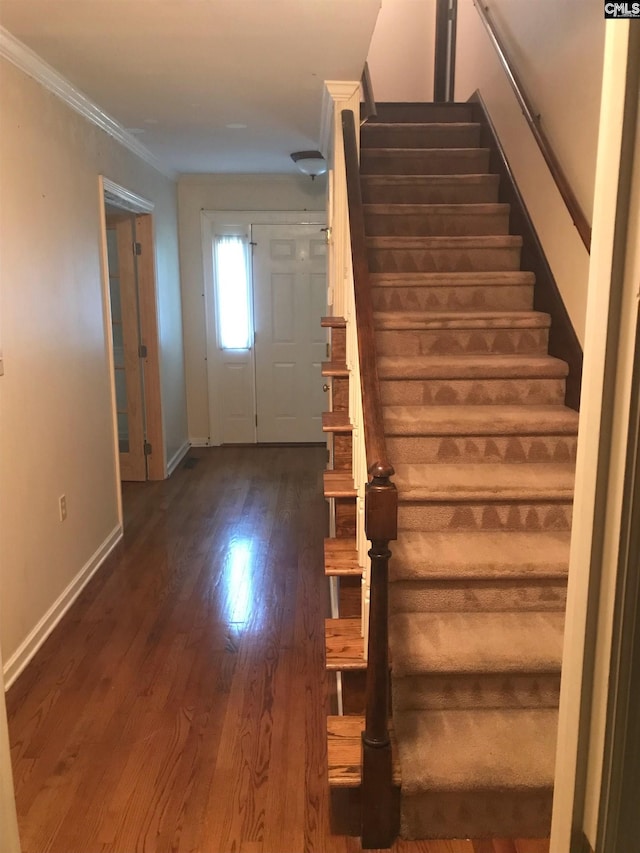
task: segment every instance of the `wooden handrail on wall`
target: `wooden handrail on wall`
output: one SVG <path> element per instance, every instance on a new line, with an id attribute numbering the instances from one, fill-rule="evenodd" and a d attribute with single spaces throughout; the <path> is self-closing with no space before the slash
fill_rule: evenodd
<path id="1" fill-rule="evenodd" d="M 535 112 L 526 92 L 491 19 L 488 7 L 478 0 L 473 0 L 479 15 L 519 103 L 525 118 L 533 134 L 581 238 L 586 248 L 590 253 L 591 237 L 591 228 L 562 168 L 541 125 L 540 115 Z"/>
<path id="2" fill-rule="evenodd" d="M 351 110 L 343 110 L 342 119 L 355 299 L 365 444 L 369 479 L 365 494 L 365 527 L 367 539 L 372 543 L 369 553 L 371 560 L 365 727 L 362 737 L 362 847 L 367 848 L 390 847 L 396 833 L 396 819 L 393 801 L 391 748 L 388 721 L 389 686 L 388 621 L 388 581 L 389 541 L 397 538 L 397 491 L 390 479 L 394 472 L 386 451 L 374 337 L 374 320 L 365 237 L 364 214 L 361 192 L 355 116 Z"/>

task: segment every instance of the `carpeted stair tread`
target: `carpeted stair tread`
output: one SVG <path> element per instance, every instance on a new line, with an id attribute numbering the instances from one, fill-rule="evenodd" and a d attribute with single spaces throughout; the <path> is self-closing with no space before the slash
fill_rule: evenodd
<path id="1" fill-rule="evenodd" d="M 378 203 L 374 204 L 364 204 L 364 214 L 378 215 L 382 214 L 401 215 L 435 215 L 458 216 L 481 214 L 508 213 L 510 208 L 509 204 L 503 203 L 447 204 Z"/>
<path id="2" fill-rule="evenodd" d="M 475 122 L 399 122 L 391 124 L 387 122 L 378 122 L 371 120 L 361 127 L 361 147 L 391 147 L 414 148 L 469 147 L 479 145 L 481 125 Z"/>
<path id="3" fill-rule="evenodd" d="M 408 272 L 370 273 L 371 287 L 441 287 L 446 286 L 459 287 L 532 285 L 535 283 L 535 275 L 530 272 L 515 270 L 505 271 L 425 272 Z"/>
<path id="4" fill-rule="evenodd" d="M 377 204 L 364 206 L 365 229 L 368 236 L 397 236 L 401 237 L 414 236 L 420 237 L 433 236 L 489 236 L 504 235 L 508 234 L 509 218 L 509 204 L 460 204 L 456 205 L 436 204 Z"/>
<path id="5" fill-rule="evenodd" d="M 462 436 L 467 435 L 552 435 L 563 434 L 572 435 L 577 433 L 578 413 L 562 405 L 495 405 L 411 406 L 384 406 L 383 413 L 386 435 Z"/>
<path id="6" fill-rule="evenodd" d="M 499 176 L 494 174 L 480 173 L 447 174 L 441 175 L 435 174 L 417 174 L 407 175 L 403 173 L 396 174 L 361 174 L 360 178 L 363 186 L 400 186 L 413 187 L 417 185 L 432 186 L 448 186 L 453 184 L 462 185 L 499 185 Z"/>
<path id="7" fill-rule="evenodd" d="M 497 354 L 482 357 L 463 355 L 419 356 L 415 357 L 395 356 L 381 356 L 377 359 L 378 375 L 381 380 L 406 379 L 454 379 L 525 378 L 563 378 L 567 376 L 568 368 L 566 362 L 548 355 L 532 356 Z"/>
<path id="8" fill-rule="evenodd" d="M 396 464 L 394 481 L 398 490 L 398 502 L 446 502 L 450 503 L 462 501 L 572 501 L 575 467 L 573 463 L 532 463 L 524 462 L 489 465 L 480 463 L 440 464 Z"/>
<path id="9" fill-rule="evenodd" d="M 409 101 L 405 102 L 389 102 L 376 102 L 376 114 L 375 119 L 376 123 L 419 122 L 423 123 L 440 122 L 473 122 L 474 114 L 473 108 L 470 104 L 462 103 L 438 103 Z"/>
<path id="10" fill-rule="evenodd" d="M 535 276 L 513 270 L 506 270 L 502 272 L 431 273 L 427 272 L 399 273 L 371 273 L 372 296 L 374 311 L 420 311 L 424 312 L 441 311 L 533 310 Z"/>
<path id="11" fill-rule="evenodd" d="M 553 788 L 557 723 L 557 709 L 531 709 L 416 711 L 401 711 L 394 718 L 402 772 L 402 793 L 409 796 L 424 792 L 467 791 L 495 791 L 499 793 L 509 789 L 536 791 Z"/>
<path id="12" fill-rule="evenodd" d="M 380 147 L 362 147 L 361 152 L 361 175 L 381 173 L 393 174 L 400 172 L 407 174 L 477 174 L 488 171 L 490 152 L 489 148 L 473 147 L 449 148 L 430 147 L 426 148 Z"/>
<path id="13" fill-rule="evenodd" d="M 392 654 L 394 678 L 433 674 L 470 675 L 528 673 L 560 673 L 563 641 L 564 613 L 556 611 L 542 612 L 517 611 L 513 612 L 405 612 L 392 614 L 389 619 L 389 637 Z"/>
<path id="14" fill-rule="evenodd" d="M 480 130 L 481 125 L 477 122 L 473 121 L 432 121 L 428 122 L 420 121 L 396 121 L 392 122 L 384 121 L 378 121 L 374 118 L 370 118 L 360 129 L 360 133 L 364 137 L 376 130 L 384 129 L 394 132 L 400 133 L 404 130 L 432 130 L 435 132 L 441 130 L 471 127 Z"/>
<path id="15" fill-rule="evenodd" d="M 376 330 L 399 330 L 458 329 L 476 329 L 495 328 L 500 329 L 523 328 L 548 328 L 550 324 L 550 315 L 536 311 L 468 311 L 446 312 L 381 311 L 373 313 Z"/>
<path id="16" fill-rule="evenodd" d="M 474 154 L 479 151 L 490 153 L 490 149 L 473 146 L 448 147 L 428 147 L 418 148 L 414 146 L 398 147 L 366 145 L 362 147 L 362 152 L 369 154 L 381 154 L 391 156 L 404 154 L 408 156 L 418 155 L 424 153 L 442 153 L 443 155 L 462 156 Z"/>
<path id="17" fill-rule="evenodd" d="M 410 161 L 423 158 L 432 155 L 453 160 L 459 160 L 476 159 L 479 154 L 488 160 L 490 149 L 476 146 L 444 147 L 386 146 L 375 147 L 370 145 L 361 147 L 361 157 L 368 157 L 385 158 Z M 364 165 L 362 174 L 367 174 Z"/>
<path id="18" fill-rule="evenodd" d="M 390 562 L 390 582 L 431 579 L 436 580 L 469 580 L 529 578 L 566 578 L 568 573 L 570 533 L 566 531 L 554 531 L 527 533 L 515 531 L 445 532 L 402 531 L 397 541 L 392 544 L 392 556 Z"/>
<path id="19" fill-rule="evenodd" d="M 433 250 L 450 249 L 464 251 L 471 249 L 513 248 L 522 248 L 522 237 L 510 235 L 462 236 L 399 237 L 395 236 L 387 237 L 381 236 L 366 237 L 366 245 L 368 249 L 397 250 L 406 250 L 410 249 L 425 250 Z"/>
<path id="20" fill-rule="evenodd" d="M 498 202 L 499 175 L 466 173 L 461 175 L 455 174 L 414 174 L 410 176 L 394 174 L 374 174 L 361 176 L 362 195 L 365 203 L 488 203 Z"/>

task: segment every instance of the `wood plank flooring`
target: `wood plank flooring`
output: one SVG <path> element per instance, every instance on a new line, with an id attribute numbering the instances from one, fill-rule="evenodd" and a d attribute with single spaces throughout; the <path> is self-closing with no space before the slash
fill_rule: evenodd
<path id="1" fill-rule="evenodd" d="M 192 467 L 181 466 L 167 482 L 125 485 L 126 536 L 7 695 L 9 722 L 23 853 L 350 853 L 361 850 L 357 839 L 329 834 L 325 731 L 329 687 L 324 671 L 324 619 L 328 614 L 327 584 L 323 569 L 323 542 L 327 527 L 321 480 L 327 454 L 320 446 L 192 449 Z M 548 853 L 547 842 L 495 840 L 491 841 L 396 842 L 393 853 Z"/>

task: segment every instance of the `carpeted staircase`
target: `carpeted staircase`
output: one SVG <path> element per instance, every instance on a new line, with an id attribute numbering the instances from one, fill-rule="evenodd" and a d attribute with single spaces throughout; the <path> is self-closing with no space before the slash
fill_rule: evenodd
<path id="1" fill-rule="evenodd" d="M 467 105 L 380 105 L 378 117 L 361 128 L 361 178 L 375 315 L 377 352 L 388 454 L 394 465 L 399 496 L 398 541 L 391 544 L 390 639 L 392 662 L 392 708 L 401 772 L 401 834 L 407 838 L 506 836 L 546 836 L 549 832 L 578 413 L 564 406 L 566 364 L 547 354 L 549 316 L 533 310 L 534 274 L 520 269 L 521 236 L 509 233 L 509 206 L 498 202 L 498 175 L 488 174 L 489 150 L 480 147 L 480 128 Z"/>

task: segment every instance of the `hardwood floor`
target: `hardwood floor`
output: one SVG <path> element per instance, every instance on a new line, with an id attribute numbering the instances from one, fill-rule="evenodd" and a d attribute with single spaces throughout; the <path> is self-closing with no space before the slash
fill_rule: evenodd
<path id="1" fill-rule="evenodd" d="M 357 839 L 330 835 L 324 734 L 328 687 L 324 672 L 323 621 L 328 612 L 327 586 L 322 564 L 327 511 L 322 495 L 323 447 L 198 448 L 167 482 L 125 485 L 126 536 L 7 695 L 18 814 L 24 853 L 354 853 L 361 848 Z M 396 842 L 394 853 L 548 853 L 548 842 L 495 840 L 491 841 Z"/>

